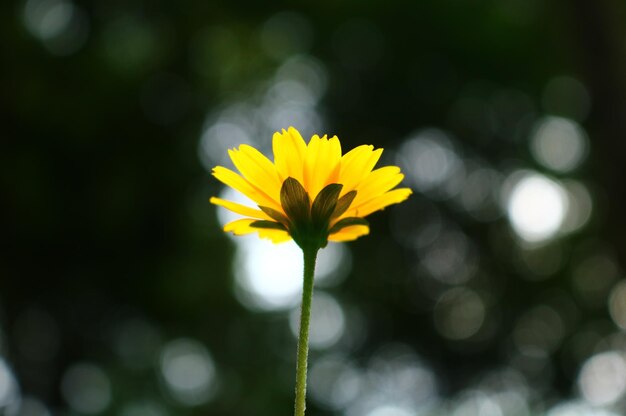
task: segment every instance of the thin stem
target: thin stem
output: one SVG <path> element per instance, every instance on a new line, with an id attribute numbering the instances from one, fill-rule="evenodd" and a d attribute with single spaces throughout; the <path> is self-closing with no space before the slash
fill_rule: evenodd
<path id="1" fill-rule="evenodd" d="M 305 411 L 307 367 L 308 351 L 309 328 L 314 278 L 314 274 L 316 259 L 318 248 L 303 248 L 304 262 L 304 275 L 299 335 L 297 356 L 296 383 L 295 416 L 304 416 Z"/>

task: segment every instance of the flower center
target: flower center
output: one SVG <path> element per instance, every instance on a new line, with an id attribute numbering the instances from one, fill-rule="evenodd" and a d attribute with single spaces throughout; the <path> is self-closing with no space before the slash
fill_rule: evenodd
<path id="1" fill-rule="evenodd" d="M 347 211 L 357 194 L 355 190 L 351 191 L 339 198 L 343 185 L 335 183 L 328 185 L 321 190 L 312 203 L 306 190 L 298 180 L 290 177 L 283 182 L 280 193 L 281 205 L 285 214 L 268 207 L 259 206 L 273 221 L 256 221 L 251 224 L 251 227 L 280 229 L 288 232 L 296 243 L 302 248 L 314 249 L 326 247 L 329 235 L 338 232 L 345 227 L 353 225 L 369 225 L 365 219 L 356 217 L 348 217 L 337 221 L 337 219 Z"/>

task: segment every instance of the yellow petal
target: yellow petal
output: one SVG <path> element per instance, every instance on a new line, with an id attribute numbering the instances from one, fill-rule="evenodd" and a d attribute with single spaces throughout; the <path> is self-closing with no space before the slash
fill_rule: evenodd
<path id="1" fill-rule="evenodd" d="M 369 234 L 369 227 L 365 225 L 352 225 L 342 229 L 338 232 L 329 236 L 328 240 L 331 241 L 338 242 L 351 241 L 356 239 L 362 236 Z"/>
<path id="2" fill-rule="evenodd" d="M 228 223 L 223 228 L 225 232 L 231 232 L 236 235 L 242 235 L 250 233 L 254 231 L 249 225 L 256 220 L 248 218 L 241 219 L 235 220 Z"/>
<path id="3" fill-rule="evenodd" d="M 338 183 L 339 178 L 339 174 L 341 166 L 341 161 L 342 153 L 341 144 L 337 136 L 332 136 L 328 141 L 328 158 L 327 162 L 329 166 L 328 169 L 329 175 L 326 179 L 326 181 L 322 184 L 322 188 L 329 184 L 334 183 Z"/>
<path id="4" fill-rule="evenodd" d="M 259 230 L 258 235 L 262 238 L 268 239 L 275 244 L 286 242 L 291 240 L 291 236 L 285 231 L 278 230 L 274 229 L 262 229 L 264 230 Z"/>
<path id="5" fill-rule="evenodd" d="M 273 144 L 274 162 L 278 173 L 280 177 L 281 182 L 290 177 L 297 179 L 301 184 L 303 183 L 304 161 L 307 146 L 299 132 L 294 127 L 290 127 L 286 132 L 283 128 L 282 133 L 276 132 L 273 137 Z"/>
<path id="6" fill-rule="evenodd" d="M 304 186 L 313 201 L 320 190 L 330 183 L 334 183 L 338 182 L 341 157 L 341 146 L 338 138 L 334 135 L 330 140 L 325 136 L 322 138 L 316 135 L 311 138 L 308 146 L 304 163 Z"/>
<path id="7" fill-rule="evenodd" d="M 272 162 L 256 149 L 251 146 L 243 144 L 237 149 L 233 149 L 229 150 L 229 154 L 236 167 L 247 181 L 276 201 L 280 201 L 280 188 L 282 183 L 279 178 L 275 167 Z"/>
<path id="8" fill-rule="evenodd" d="M 354 206 L 358 206 L 391 190 L 401 182 L 404 176 L 400 171 L 400 168 L 396 166 L 387 166 L 375 170 L 370 173 L 365 180 L 360 183 L 356 188 L 357 194 L 351 205 Z"/>
<path id="9" fill-rule="evenodd" d="M 215 197 L 211 197 L 210 202 L 216 205 L 221 206 L 229 210 L 242 215 L 258 219 L 269 220 L 273 221 L 274 220 L 262 211 L 237 203 L 219 198 Z"/>
<path id="10" fill-rule="evenodd" d="M 220 166 L 216 166 L 212 172 L 216 178 L 226 185 L 240 192 L 251 199 L 259 205 L 266 206 L 276 209 L 282 212 L 282 208 L 278 202 L 270 197 L 265 193 L 254 186 L 238 174 L 227 168 Z"/>
<path id="11" fill-rule="evenodd" d="M 231 232 L 236 235 L 244 235 L 256 232 L 258 233 L 259 237 L 271 240 L 274 243 L 278 243 L 287 241 L 291 239 L 290 235 L 286 231 L 271 229 L 266 229 L 251 227 L 250 224 L 258 220 L 249 218 L 245 218 L 230 222 L 224 226 L 224 231 Z"/>
<path id="12" fill-rule="evenodd" d="M 351 207 L 344 216 L 348 217 L 350 216 L 361 217 L 365 217 L 376 211 L 381 210 L 390 205 L 402 202 L 408 198 L 412 193 L 411 189 L 407 188 L 399 188 L 401 189 L 396 189 L 374 198 L 358 206 Z"/>
<path id="13" fill-rule="evenodd" d="M 384 149 L 374 149 L 372 145 L 360 145 L 344 155 L 341 161 L 341 167 L 339 177 L 339 183 L 343 184 L 341 196 L 357 187 L 367 176 L 372 170 L 378 161 Z"/>

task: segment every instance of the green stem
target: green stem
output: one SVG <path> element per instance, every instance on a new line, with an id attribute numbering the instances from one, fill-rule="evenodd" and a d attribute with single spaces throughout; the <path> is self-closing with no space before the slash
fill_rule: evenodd
<path id="1" fill-rule="evenodd" d="M 309 328 L 314 278 L 314 274 L 316 259 L 318 248 L 303 248 L 304 262 L 304 275 L 299 336 L 297 357 L 296 380 L 295 416 L 304 416 L 305 411 L 307 367 L 308 349 Z"/>

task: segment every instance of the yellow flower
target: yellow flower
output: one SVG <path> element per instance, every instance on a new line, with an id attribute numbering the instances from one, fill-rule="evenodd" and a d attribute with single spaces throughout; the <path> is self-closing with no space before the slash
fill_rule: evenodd
<path id="1" fill-rule="evenodd" d="M 223 230 L 239 235 L 256 232 L 262 237 L 277 243 L 292 239 L 302 247 L 311 246 L 324 247 L 328 241 L 350 241 L 369 233 L 369 226 L 364 217 L 389 205 L 404 201 L 413 192 L 408 188 L 393 189 L 402 181 L 404 176 L 396 166 L 387 166 L 373 170 L 382 153 L 382 149 L 375 149 L 370 145 L 361 145 L 343 155 L 339 139 L 335 136 L 331 138 L 313 136 L 307 145 L 298 131 L 292 127 L 273 134 L 274 164 L 255 148 L 243 144 L 237 149 L 229 150 L 229 155 L 241 175 L 220 165 L 213 169 L 213 174 L 218 180 L 244 194 L 257 204 L 258 209 L 214 197 L 210 198 L 211 203 L 224 207 L 245 217 L 226 224 Z"/>

